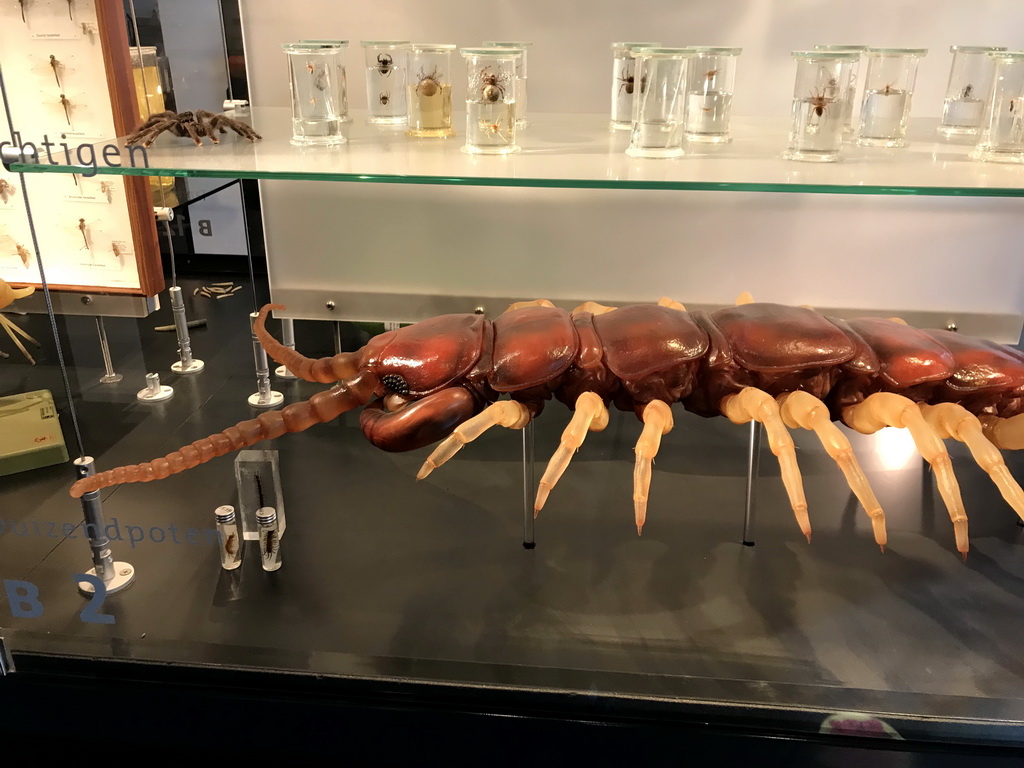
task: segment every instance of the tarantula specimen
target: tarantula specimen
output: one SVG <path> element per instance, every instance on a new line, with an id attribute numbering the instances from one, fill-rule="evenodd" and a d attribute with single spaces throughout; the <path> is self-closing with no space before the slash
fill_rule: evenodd
<path id="1" fill-rule="evenodd" d="M 167 111 L 152 115 L 124 140 L 127 147 L 141 142 L 143 147 L 149 147 L 160 133 L 167 131 L 176 136 L 192 138 L 196 146 L 202 146 L 202 137 L 208 137 L 214 145 L 219 143 L 218 132 L 224 135 L 229 127 L 239 135 L 253 142 L 262 138 L 248 125 L 222 114 L 217 114 L 204 110 L 198 110 L 179 113 Z"/>

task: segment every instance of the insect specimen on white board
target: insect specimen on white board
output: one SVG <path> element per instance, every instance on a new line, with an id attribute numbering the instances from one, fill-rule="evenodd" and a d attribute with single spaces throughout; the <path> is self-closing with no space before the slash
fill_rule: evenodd
<path id="1" fill-rule="evenodd" d="M 16 188 L 5 179 L 0 178 L 0 200 L 5 204 L 8 202 L 9 198 L 13 196 Z"/>

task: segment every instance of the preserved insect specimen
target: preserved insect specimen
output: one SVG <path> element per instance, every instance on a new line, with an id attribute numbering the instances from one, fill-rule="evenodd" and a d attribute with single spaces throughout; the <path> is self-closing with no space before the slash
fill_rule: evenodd
<path id="1" fill-rule="evenodd" d="M 440 80 L 441 76 L 436 67 L 428 76 L 421 68 L 419 75 L 419 81 L 414 91 L 419 95 L 429 98 L 435 96 L 441 88 Z"/>
<path id="2" fill-rule="evenodd" d="M 23 23 L 27 23 L 25 11 L 26 4 L 27 0 L 18 0 L 19 5 L 20 7 L 21 15 Z"/>
<path id="3" fill-rule="evenodd" d="M 177 137 L 190 137 L 197 146 L 202 146 L 202 137 L 207 137 L 215 144 L 220 144 L 218 133 L 225 134 L 229 128 L 242 137 L 252 142 L 262 138 L 249 125 L 222 114 L 217 114 L 204 110 L 198 110 L 179 113 L 169 111 L 153 114 L 132 132 L 125 140 L 125 146 L 141 143 L 143 147 L 149 147 L 160 133 L 166 131 Z"/>
<path id="4" fill-rule="evenodd" d="M 377 71 L 384 77 L 390 76 L 394 68 L 393 57 L 387 53 L 379 53 L 376 58 L 377 62 Z"/>
<path id="5" fill-rule="evenodd" d="M 824 89 L 820 92 L 814 91 L 808 100 L 812 113 L 819 118 L 823 116 L 834 99 L 833 97 L 826 96 Z"/>
<path id="6" fill-rule="evenodd" d="M 972 98 L 973 91 L 973 87 L 971 84 L 967 84 L 962 90 L 960 95 L 962 99 L 968 99 Z"/>
<path id="7" fill-rule="evenodd" d="M 482 119 L 479 122 L 479 128 L 487 135 L 492 136 L 496 136 L 506 141 L 509 141 L 501 132 L 501 125 L 502 121 L 499 117 L 496 121 L 492 122 Z"/>
<path id="8" fill-rule="evenodd" d="M 424 478 L 489 427 L 523 428 L 552 396 L 576 410 L 540 483 L 534 508 L 539 512 L 588 431 L 600 431 L 608 424 L 608 404 L 635 413 L 644 426 L 635 451 L 634 514 L 638 529 L 644 525 L 653 463 L 662 436 L 672 429 L 671 403 L 703 416 L 724 415 L 736 424 L 757 420 L 765 425 L 793 511 L 805 536 L 812 532 L 790 427 L 815 430 L 871 518 L 876 543 L 886 545 L 884 514 L 837 421 L 868 435 L 886 426 L 908 428 L 925 459 L 931 464 L 952 522 L 958 551 L 968 553 L 967 517 L 943 438 L 964 441 L 1018 515 L 1024 520 L 1024 492 L 1012 479 L 997 449 L 1024 449 L 1024 352 L 943 330 L 920 330 L 887 318 L 839 320 L 806 308 L 755 302 L 710 312 L 692 312 L 665 298 L 659 304 L 611 308 L 588 302 L 569 313 L 544 301 L 515 305 L 492 322 L 477 314 L 441 316 L 376 336 L 360 351 L 314 360 L 280 344 L 263 328 L 267 314 L 281 305 L 264 306 L 254 328 L 268 354 L 303 380 L 335 384 L 307 401 L 263 414 L 148 463 L 114 469 L 74 483 L 71 496 L 121 483 L 160 479 L 260 441 L 303 430 L 365 404 L 359 420 L 365 437 L 383 450 L 406 451 L 444 440 L 426 460 L 417 477 Z"/>
<path id="9" fill-rule="evenodd" d="M 238 549 L 237 534 L 230 534 L 226 539 L 224 547 L 226 554 L 233 556 L 237 553 Z"/>
<path id="10" fill-rule="evenodd" d="M 78 228 L 82 234 L 84 242 L 84 247 L 88 249 L 90 246 L 87 234 L 87 226 L 86 222 L 84 218 L 79 218 Z"/>
<path id="11" fill-rule="evenodd" d="M 75 0 L 66 0 L 68 7 L 69 19 L 74 22 L 73 9 Z"/>
<path id="12" fill-rule="evenodd" d="M 389 104 L 390 100 L 390 92 L 382 92 L 379 96 L 379 103 L 385 106 Z"/>
<path id="13" fill-rule="evenodd" d="M 55 78 L 57 84 L 59 88 L 62 88 L 58 70 L 62 66 L 59 60 L 51 53 L 49 56 L 49 64 L 53 71 Z"/>
<path id="14" fill-rule="evenodd" d="M 0 325 L 29 362 L 35 366 L 35 360 L 24 347 L 19 336 L 40 348 L 41 344 L 25 331 L 0 314 Z M 35 290 L 32 286 L 19 289 L 14 289 L 4 280 L 0 278 L 0 311 L 12 304 L 15 300 L 31 295 Z"/>
<path id="15" fill-rule="evenodd" d="M 104 181 L 99 184 L 101 193 L 106 197 L 108 203 L 112 202 L 112 196 L 113 186 L 111 182 Z"/>
<path id="16" fill-rule="evenodd" d="M 505 90 L 501 83 L 502 73 L 492 72 L 488 68 L 484 68 L 480 73 L 481 89 L 481 98 L 488 102 L 494 103 L 504 98 Z"/>
<path id="17" fill-rule="evenodd" d="M 9 198 L 14 195 L 14 187 L 5 179 L 0 178 L 0 200 L 5 204 L 7 203 Z"/>
<path id="18" fill-rule="evenodd" d="M 64 109 L 67 121 L 69 126 L 73 125 L 72 124 L 70 116 L 70 110 L 73 104 L 66 98 L 65 94 L 61 93 L 59 99 L 60 103 Z"/>
<path id="19" fill-rule="evenodd" d="M 16 250 L 26 269 L 30 268 L 31 259 L 31 255 L 27 248 L 20 244 L 16 244 Z"/>
<path id="20" fill-rule="evenodd" d="M 625 92 L 627 94 L 633 94 L 634 90 L 635 76 L 626 72 L 628 71 L 624 69 L 619 78 L 621 84 L 619 88 L 619 93 Z"/>

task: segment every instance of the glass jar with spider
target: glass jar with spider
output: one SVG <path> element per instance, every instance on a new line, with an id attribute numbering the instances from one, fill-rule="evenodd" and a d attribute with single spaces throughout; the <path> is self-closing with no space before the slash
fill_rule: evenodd
<path id="1" fill-rule="evenodd" d="M 340 119 L 344 122 L 350 122 L 348 97 L 347 76 L 344 58 L 349 44 L 349 40 L 308 40 L 304 39 L 299 42 L 333 46 L 339 49 L 334 81 L 336 92 L 336 102 Z"/>
<path id="2" fill-rule="evenodd" d="M 467 63 L 466 142 L 462 150 L 471 154 L 508 154 L 521 151 L 515 139 L 518 125 L 516 109 L 519 83 L 515 76 L 516 64 L 521 57 L 520 51 L 512 48 L 483 47 L 462 49 L 461 53 Z"/>
<path id="3" fill-rule="evenodd" d="M 634 89 L 634 103 L 629 146 L 626 151 L 628 156 L 652 158 L 672 158 L 683 156 L 685 99 L 688 66 L 695 53 L 689 48 L 645 48 L 634 51 L 636 62 L 635 77 L 641 85 Z"/>
<path id="4" fill-rule="evenodd" d="M 337 80 L 343 48 L 331 43 L 295 43 L 282 45 L 288 59 L 289 81 L 291 94 L 293 135 L 290 143 L 301 146 L 342 144 L 348 140 L 343 133 L 344 117 L 339 104 L 340 91 Z"/>
<path id="5" fill-rule="evenodd" d="M 408 57 L 409 41 L 362 41 L 365 61 L 368 113 L 368 122 L 372 124 L 387 125 L 398 125 L 408 123 L 407 91 Z"/>
<path id="6" fill-rule="evenodd" d="M 861 56 L 868 50 L 866 45 L 814 45 L 815 50 L 845 53 L 851 55 L 851 69 L 847 96 L 843 108 L 844 133 L 849 134 L 855 133 L 857 127 L 854 123 L 854 115 L 855 107 L 858 103 L 856 96 Z"/>
<path id="7" fill-rule="evenodd" d="M 983 128 L 980 142 L 970 156 L 973 159 L 992 162 L 1024 164 L 1024 51 L 1003 51 L 987 54 L 994 60 L 994 83 L 983 120 Z"/>
<path id="8" fill-rule="evenodd" d="M 792 55 L 797 65 L 792 104 L 792 119 L 788 147 L 784 155 L 785 159 L 810 162 L 834 162 L 841 159 L 844 105 L 848 96 L 848 87 L 853 58 L 850 53 L 814 50 L 810 51 L 794 51 Z"/>
<path id="9" fill-rule="evenodd" d="M 937 129 L 940 134 L 948 137 L 961 135 L 974 136 L 980 135 L 986 102 L 992 88 L 995 60 L 988 54 L 1007 51 L 1005 47 L 963 46 L 954 45 L 949 48 L 953 56 L 944 102 L 942 119 Z"/>
<path id="10" fill-rule="evenodd" d="M 521 129 L 527 126 L 527 108 L 528 76 L 527 59 L 528 50 L 533 44 L 529 42 L 519 41 L 485 41 L 482 46 L 493 48 L 501 48 L 519 52 L 520 56 L 516 59 L 514 76 L 516 83 L 516 126 Z"/>
<path id="11" fill-rule="evenodd" d="M 729 127 L 737 61 L 742 48 L 704 47 L 693 47 L 695 54 L 689 65 L 686 103 L 685 110 L 686 138 L 691 141 L 710 143 L 725 143 L 731 141 Z"/>
<path id="12" fill-rule="evenodd" d="M 454 44 L 412 44 L 410 48 L 409 65 L 409 77 L 407 83 L 408 123 L 407 135 L 415 137 L 446 138 L 456 135 L 452 125 L 451 53 L 457 48 Z"/>
<path id="13" fill-rule="evenodd" d="M 634 51 L 642 48 L 662 46 L 660 42 L 612 42 L 613 64 L 611 94 L 611 128 L 617 130 L 629 130 L 631 126 L 634 94 L 638 87 L 635 76 L 635 64 Z"/>
<path id="14" fill-rule="evenodd" d="M 867 61 L 864 89 L 861 106 L 857 143 L 862 146 L 903 147 L 907 145 L 906 134 L 917 70 L 920 59 L 927 54 L 927 49 L 870 48 L 866 51 Z"/>

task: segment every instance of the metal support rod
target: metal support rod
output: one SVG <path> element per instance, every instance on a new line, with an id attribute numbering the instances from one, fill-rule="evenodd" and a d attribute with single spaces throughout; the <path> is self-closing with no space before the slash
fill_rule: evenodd
<path id="1" fill-rule="evenodd" d="M 281 319 L 281 343 L 286 347 L 295 350 L 294 324 L 292 319 L 288 318 Z M 284 379 L 296 379 L 297 377 L 288 370 L 286 366 L 282 365 L 275 369 L 275 375 Z"/>
<path id="2" fill-rule="evenodd" d="M 342 350 L 342 346 L 341 323 L 337 321 L 333 321 L 333 330 L 335 354 L 341 354 Z"/>
<path id="3" fill-rule="evenodd" d="M 169 290 L 173 317 L 177 338 L 179 354 L 179 361 L 171 365 L 172 372 L 182 374 L 191 374 L 200 372 L 205 367 L 203 361 L 193 358 L 182 292 L 180 286 L 172 286 Z"/>
<path id="4" fill-rule="evenodd" d="M 522 430 L 522 445 L 524 522 L 523 547 L 527 549 L 532 549 L 536 546 L 534 537 L 535 527 L 534 501 L 536 492 L 535 473 L 534 442 L 535 428 L 532 419 Z"/>
<path id="5" fill-rule="evenodd" d="M 251 339 L 252 343 L 257 377 L 257 392 L 249 396 L 248 401 L 251 406 L 259 408 L 272 408 L 281 404 L 284 398 L 282 394 L 271 389 L 268 361 L 266 353 L 259 341 L 255 331 L 255 323 L 259 316 L 258 312 L 252 312 L 250 316 Z"/>
<path id="6" fill-rule="evenodd" d="M 100 343 L 101 352 L 105 370 L 105 374 L 98 380 L 102 383 L 116 383 L 122 380 L 123 376 L 114 371 L 103 317 L 97 316 L 96 322 Z"/>
<path id="7" fill-rule="evenodd" d="M 750 431 L 748 451 L 748 465 L 746 489 L 745 508 L 742 542 L 744 546 L 754 546 L 753 533 L 754 520 L 756 507 L 756 485 L 759 469 L 759 460 L 762 434 L 763 430 L 761 423 L 751 420 L 750 425 Z"/>
<path id="8" fill-rule="evenodd" d="M 85 531 L 92 554 L 92 560 L 96 576 L 106 583 L 111 582 L 114 577 L 114 562 L 110 547 L 110 540 L 106 535 L 99 490 L 83 494 L 81 501 L 85 522 Z M 86 478 L 95 475 L 95 462 L 91 456 L 75 459 L 74 464 L 78 479 Z"/>

